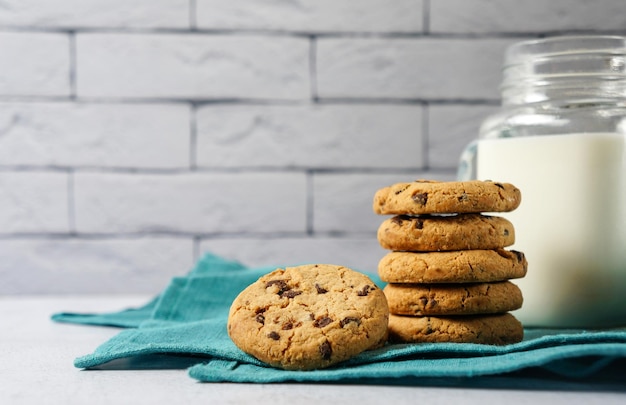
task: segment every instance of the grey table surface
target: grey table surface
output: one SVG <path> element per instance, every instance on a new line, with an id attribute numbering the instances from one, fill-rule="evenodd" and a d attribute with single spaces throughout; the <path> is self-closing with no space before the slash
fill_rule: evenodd
<path id="1" fill-rule="evenodd" d="M 117 328 L 53 323 L 49 318 L 52 313 L 63 311 L 84 312 L 97 312 L 114 311 L 143 304 L 149 298 L 144 296 L 0 296 L 0 404 L 111 404 L 118 403 L 149 404 L 193 402 L 235 404 L 241 403 L 270 404 L 331 404 L 335 403 L 370 404 L 451 404 L 517 403 L 584 404 L 626 404 L 626 389 L 600 389 L 574 385 L 563 388 L 528 389 L 523 387 L 489 388 L 448 387 L 423 385 L 295 384 L 257 384 L 201 383 L 189 377 L 184 369 L 157 369 L 129 370 L 125 369 L 81 370 L 73 366 L 74 358 L 91 352 L 99 345 L 119 332 Z"/>

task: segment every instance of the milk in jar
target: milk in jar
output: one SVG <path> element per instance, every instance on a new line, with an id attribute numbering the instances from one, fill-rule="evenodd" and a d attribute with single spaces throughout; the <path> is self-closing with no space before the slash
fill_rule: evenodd
<path id="1" fill-rule="evenodd" d="M 480 140 L 477 144 L 477 178 L 483 180 L 494 179 L 512 183 L 522 191 L 522 205 L 512 213 L 501 214 L 514 224 L 516 236 L 515 249 L 524 252 L 529 262 L 529 269 L 526 278 L 513 281 L 523 290 L 524 306 L 513 314 L 525 325 L 565 327 L 619 324 L 626 319 L 626 233 L 625 135 L 612 133 L 590 134 L 576 134 Z"/>
<path id="2" fill-rule="evenodd" d="M 527 327 L 590 328 L 626 325 L 626 37 L 585 35 L 553 37 L 515 43 L 506 50 L 501 89 L 502 107 L 484 120 L 477 140 L 468 146 L 459 165 L 459 180 L 478 179 L 512 183 L 521 190 L 521 205 L 512 213 L 491 213 L 506 217 L 514 225 L 516 241 L 510 248 L 523 252 L 528 260 L 528 271 L 524 278 L 512 281 L 521 288 L 524 299 L 522 308 L 512 313 Z"/>

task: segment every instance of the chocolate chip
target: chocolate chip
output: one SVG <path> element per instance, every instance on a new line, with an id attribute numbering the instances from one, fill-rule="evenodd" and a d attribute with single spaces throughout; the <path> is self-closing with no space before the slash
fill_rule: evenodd
<path id="1" fill-rule="evenodd" d="M 278 287 L 278 293 L 279 295 L 286 291 L 290 289 L 287 284 L 285 280 L 271 280 L 266 283 L 265 288 L 268 288 L 274 286 L 274 285 Z"/>
<path id="2" fill-rule="evenodd" d="M 407 185 L 402 188 L 394 192 L 395 195 L 398 195 L 405 191 L 410 185 Z"/>
<path id="3" fill-rule="evenodd" d="M 505 236 L 509 236 L 509 231 L 508 229 L 504 229 L 503 234 Z"/>
<path id="4" fill-rule="evenodd" d="M 358 324 L 356 325 L 360 325 L 360 319 L 359 319 L 355 317 L 346 317 L 340 321 L 340 327 L 342 327 L 342 328 L 349 323 L 354 322 Z"/>
<path id="5" fill-rule="evenodd" d="M 459 202 L 463 202 L 468 200 L 469 197 L 468 196 L 466 193 L 463 193 L 457 198 Z"/>
<path id="6" fill-rule="evenodd" d="M 502 189 L 504 189 L 504 186 L 500 183 L 494 183 L 496 186 Z"/>
<path id="7" fill-rule="evenodd" d="M 524 260 L 524 253 L 519 251 L 512 250 L 512 251 L 516 256 L 518 261 L 521 262 Z"/>
<path id="8" fill-rule="evenodd" d="M 403 220 L 402 216 L 396 216 L 392 218 L 391 217 L 391 222 L 395 223 L 396 225 L 401 226 L 403 222 Z"/>
<path id="9" fill-rule="evenodd" d="M 315 287 L 318 294 L 324 294 L 328 292 L 328 290 L 322 287 L 318 284 L 316 282 Z"/>
<path id="10" fill-rule="evenodd" d="M 273 340 L 278 340 L 280 339 L 280 335 L 277 332 L 273 331 L 266 336 L 269 338 Z"/>
<path id="11" fill-rule="evenodd" d="M 428 193 L 418 193 L 416 194 L 415 194 L 411 197 L 413 201 L 423 206 L 425 206 L 427 202 L 428 198 Z"/>
<path id="12" fill-rule="evenodd" d="M 290 290 L 292 289 L 280 293 L 280 297 L 293 298 L 298 295 L 302 294 L 302 291 L 296 290 Z"/>
<path id="13" fill-rule="evenodd" d="M 419 218 L 416 218 L 415 223 L 415 228 L 418 229 L 423 229 L 424 222 L 423 219 Z"/>
<path id="14" fill-rule="evenodd" d="M 255 320 L 259 323 L 264 324 L 265 320 L 265 318 L 263 314 L 260 313 L 256 315 Z"/>
<path id="15" fill-rule="evenodd" d="M 277 293 L 280 297 L 293 298 L 298 295 L 302 294 L 302 291 L 296 290 L 292 290 L 292 287 L 289 286 L 285 280 L 271 280 L 267 282 L 265 287 L 268 288 L 274 286 L 278 286 L 278 291 Z"/>
<path id="16" fill-rule="evenodd" d="M 332 354 L 332 350 L 330 342 L 327 340 L 319 346 L 319 351 L 321 355 L 323 360 L 328 360 L 330 359 Z"/>
<path id="17" fill-rule="evenodd" d="M 293 323 L 290 321 L 289 321 L 284 324 L 283 323 L 282 330 L 289 330 L 293 328 Z"/>
<path id="18" fill-rule="evenodd" d="M 370 289 L 372 289 L 369 285 L 365 285 L 361 290 L 357 291 L 357 296 L 367 296 L 369 293 Z"/>
<path id="19" fill-rule="evenodd" d="M 271 280 L 266 283 L 265 287 L 268 288 L 274 285 L 278 285 L 279 287 L 280 288 L 286 286 L 286 282 L 283 280 Z"/>
<path id="20" fill-rule="evenodd" d="M 313 325 L 316 327 L 321 328 L 326 326 L 331 323 L 332 323 L 333 320 L 331 318 L 327 317 L 322 317 L 314 321 Z"/>
<path id="21" fill-rule="evenodd" d="M 427 297 L 420 297 L 419 300 L 421 305 L 425 308 L 427 306 L 428 302 L 429 301 Z"/>

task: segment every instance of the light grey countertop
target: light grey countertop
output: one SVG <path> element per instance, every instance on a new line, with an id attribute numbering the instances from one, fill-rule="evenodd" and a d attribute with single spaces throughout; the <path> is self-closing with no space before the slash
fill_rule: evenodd
<path id="1" fill-rule="evenodd" d="M 498 403 L 601 404 L 626 404 L 626 388 L 620 392 L 601 390 L 560 389 L 556 390 L 502 389 L 389 385 L 305 384 L 261 384 L 201 383 L 189 377 L 184 369 L 156 370 L 79 370 L 72 365 L 76 357 L 90 353 L 99 345 L 120 331 L 116 328 L 53 323 L 50 319 L 51 314 L 62 311 L 83 312 L 99 312 L 114 311 L 143 304 L 149 298 L 144 296 L 0 296 L 0 404 L 114 404 L 121 403 L 144 404 L 204 403 L 305 404 L 381 404 L 471 404 Z"/>

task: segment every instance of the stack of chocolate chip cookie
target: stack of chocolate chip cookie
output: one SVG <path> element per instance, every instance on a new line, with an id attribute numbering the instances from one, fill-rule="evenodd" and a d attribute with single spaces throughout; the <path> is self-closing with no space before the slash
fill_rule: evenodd
<path id="1" fill-rule="evenodd" d="M 484 214 L 511 211 L 517 208 L 521 201 L 521 192 L 511 184 L 488 181 L 442 182 L 419 180 L 411 183 L 400 183 L 378 190 L 375 195 L 373 204 L 374 212 L 381 215 L 396 215 L 383 221 L 378 231 L 378 240 L 382 247 L 390 251 L 379 263 L 378 271 L 382 280 L 388 283 L 384 290 L 389 306 L 389 339 L 398 342 L 458 342 L 492 344 L 506 344 L 520 341 L 523 337 L 523 326 L 510 312 L 522 306 L 522 295 L 520 289 L 508 280 L 524 277 L 527 270 L 527 262 L 522 252 L 503 249 L 515 242 L 514 226 L 504 217 Z"/>

